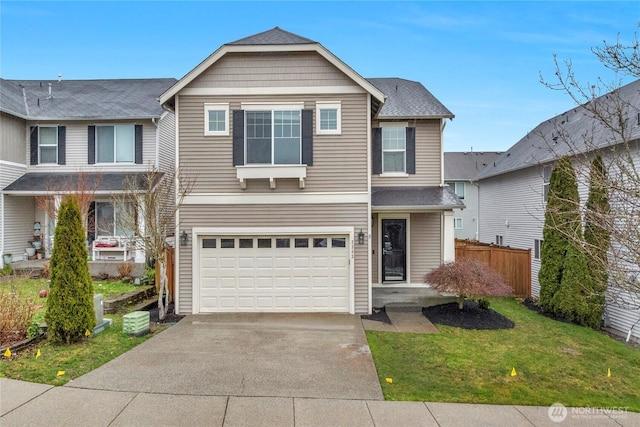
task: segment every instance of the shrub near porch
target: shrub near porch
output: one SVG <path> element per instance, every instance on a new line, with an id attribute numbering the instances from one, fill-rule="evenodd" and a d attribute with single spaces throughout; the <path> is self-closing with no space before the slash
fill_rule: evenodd
<path id="1" fill-rule="evenodd" d="M 637 391 L 640 380 L 640 351 L 587 328 L 555 321 L 529 310 L 514 299 L 491 299 L 491 307 L 514 321 L 516 326 L 512 329 L 481 331 L 436 325 L 441 333 L 427 335 L 378 332 L 366 332 L 386 400 L 401 400 L 528 405 L 547 406 L 557 402 L 576 407 L 626 407 L 633 411 L 640 411 L 640 396 Z M 513 368 L 517 371 L 515 376 L 510 376 Z M 612 376 L 606 376 L 609 368 Z"/>

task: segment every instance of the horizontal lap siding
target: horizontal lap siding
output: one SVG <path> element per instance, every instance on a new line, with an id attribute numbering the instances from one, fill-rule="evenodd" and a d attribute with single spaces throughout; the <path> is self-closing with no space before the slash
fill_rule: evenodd
<path id="1" fill-rule="evenodd" d="M 376 174 L 372 176 L 372 187 L 393 186 L 429 186 L 440 185 L 441 181 L 441 141 L 440 120 L 427 120 L 414 123 L 410 121 L 408 125 L 416 128 L 415 143 L 415 153 L 416 159 L 415 164 L 416 170 L 416 174 L 412 174 L 406 177 L 387 177 Z M 372 127 L 378 127 L 379 123 L 374 122 Z"/>
<path id="2" fill-rule="evenodd" d="M 27 246 L 27 241 L 33 234 L 33 227 L 35 211 L 34 197 L 29 197 L 4 195 L 4 219 L 5 223 L 4 232 L 4 253 L 12 253 L 14 261 L 20 260 Z"/>
<path id="3" fill-rule="evenodd" d="M 28 159 L 26 150 L 27 142 L 27 129 L 25 121 L 2 112 L 0 115 L 0 141 L 3 141 L 0 145 L 0 160 L 8 161 L 13 163 L 26 164 Z"/>
<path id="4" fill-rule="evenodd" d="M 197 180 L 192 194 L 205 193 L 245 193 L 252 192 L 275 193 L 282 192 L 367 191 L 367 131 L 366 108 L 367 99 L 365 95 L 352 94 L 350 95 L 303 95 L 281 96 L 180 96 L 178 101 L 180 118 L 179 135 L 180 167 L 187 171 L 197 173 Z M 314 110 L 313 165 L 307 168 L 307 177 L 304 190 L 299 190 L 297 180 L 289 179 L 279 179 L 275 190 L 270 190 L 268 180 L 248 180 L 247 190 L 242 190 L 236 175 L 236 169 L 232 163 L 232 136 L 204 136 L 204 103 L 229 103 L 231 118 L 229 128 L 233 130 L 232 111 L 240 108 L 242 102 L 271 102 L 275 103 L 304 102 L 304 108 Z M 315 130 L 316 115 L 315 111 L 316 101 L 341 101 L 342 117 L 342 135 L 316 135 Z"/>
<path id="5" fill-rule="evenodd" d="M 175 131 L 175 114 L 168 112 L 160 119 L 158 127 L 158 136 L 159 154 L 158 159 L 159 161 L 158 168 L 163 171 L 174 171 L 176 166 L 175 159 L 176 152 Z"/>
<path id="6" fill-rule="evenodd" d="M 312 86 L 355 86 L 354 82 L 343 73 L 321 56 L 313 52 L 292 52 L 288 53 L 232 53 L 224 56 L 187 86 L 187 88 L 234 88 Z"/>
<path id="7" fill-rule="evenodd" d="M 440 240 L 441 232 L 441 214 L 439 213 L 412 213 L 410 217 L 410 283 L 415 284 L 420 284 L 424 282 L 424 276 L 441 263 L 441 244 Z"/>
<path id="8" fill-rule="evenodd" d="M 57 125 L 66 126 L 66 165 L 39 165 L 30 167 L 30 172 L 76 172 L 89 168 L 93 171 L 111 172 L 124 171 L 147 171 L 149 163 L 155 164 L 156 156 L 156 126 L 149 120 L 125 120 L 121 121 L 104 121 L 62 122 L 44 122 L 30 123 L 30 126 L 45 125 Z M 95 125 L 117 125 L 120 124 L 143 124 L 143 164 L 110 164 L 88 165 L 88 126 Z"/>
<path id="9" fill-rule="evenodd" d="M 180 229 L 186 231 L 192 237 L 192 227 L 297 227 L 354 227 L 356 232 L 355 241 L 355 308 L 357 313 L 366 313 L 368 309 L 368 269 L 367 264 L 368 244 L 357 245 L 357 233 L 361 228 L 367 230 L 367 204 L 323 204 L 321 205 L 220 205 L 216 206 L 206 205 L 184 205 L 180 211 Z M 193 239 L 189 239 L 188 247 L 178 247 L 179 259 L 179 309 L 181 313 L 192 313 L 192 249 Z"/>
<path id="10" fill-rule="evenodd" d="M 532 167 L 504 175 L 481 180 L 479 186 L 479 241 L 487 243 L 495 243 L 496 235 L 503 235 L 503 245 L 521 249 L 531 249 L 532 263 L 531 282 L 531 291 L 534 296 L 539 295 L 538 273 L 541 261 L 534 259 L 534 239 L 542 239 L 542 231 L 544 220 L 544 205 L 542 201 L 543 181 L 541 167 Z"/>

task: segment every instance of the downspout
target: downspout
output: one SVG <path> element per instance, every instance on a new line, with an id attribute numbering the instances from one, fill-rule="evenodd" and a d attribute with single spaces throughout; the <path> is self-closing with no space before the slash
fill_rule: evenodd
<path id="1" fill-rule="evenodd" d="M 5 223 L 4 200 L 4 193 L 0 193 L 0 212 L 2 223 L 0 227 L 0 230 L 2 238 L 0 240 L 0 254 L 4 255 L 5 230 Z M 1 264 L 3 268 L 4 266 L 4 257 Z"/>
<path id="2" fill-rule="evenodd" d="M 444 119 L 441 119 L 441 125 L 440 146 L 440 153 L 441 157 L 440 162 L 440 170 L 441 180 L 440 187 L 443 187 L 445 185 L 444 170 L 444 143 L 443 138 L 444 130 L 446 126 L 446 119 L 442 118 Z"/>
<path id="3" fill-rule="evenodd" d="M 640 324 L 640 317 L 631 327 L 629 330 L 626 338 L 626 342 L 629 342 L 631 337 L 632 332 L 636 325 L 637 326 L 639 322 Z"/>
<path id="4" fill-rule="evenodd" d="M 476 184 L 473 180 L 469 180 L 469 183 L 477 187 L 477 204 L 476 225 L 475 240 L 479 240 L 479 221 L 480 215 L 479 217 L 480 211 L 480 195 L 479 184 Z"/>

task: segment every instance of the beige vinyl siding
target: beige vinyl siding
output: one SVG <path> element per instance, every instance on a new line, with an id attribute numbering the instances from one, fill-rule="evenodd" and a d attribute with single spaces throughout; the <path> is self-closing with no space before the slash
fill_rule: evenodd
<path id="1" fill-rule="evenodd" d="M 27 152 L 25 147 L 27 139 L 27 128 L 24 120 L 15 117 L 2 112 L 0 115 L 0 142 L 0 160 L 22 164 L 27 164 Z"/>
<path id="2" fill-rule="evenodd" d="M 229 53 L 225 55 L 188 85 L 187 88 L 243 88 L 276 87 L 338 86 L 346 86 L 357 87 L 356 83 L 321 56 L 314 52 L 265 52 L 263 53 Z"/>
<path id="3" fill-rule="evenodd" d="M 27 245 L 27 241 L 33 234 L 33 227 L 35 211 L 34 197 L 27 197 L 4 195 L 4 236 L 2 236 L 4 243 L 4 253 L 12 253 L 14 261 L 21 259 Z"/>
<path id="4" fill-rule="evenodd" d="M 156 154 L 156 126 L 149 120 L 124 120 L 122 121 L 105 121 L 59 122 L 45 122 L 29 123 L 29 126 L 46 125 L 55 125 L 66 126 L 66 165 L 40 165 L 30 166 L 30 172 L 77 172 L 81 169 L 91 168 L 104 172 L 133 171 L 147 171 L 149 163 L 155 164 Z M 88 165 L 88 125 L 114 125 L 116 124 L 143 124 L 143 164 L 102 164 Z M 27 144 L 27 159 L 30 154 L 30 144 Z"/>
<path id="5" fill-rule="evenodd" d="M 170 112 L 166 112 L 158 123 L 158 161 L 159 159 L 158 169 L 165 172 L 174 171 L 176 166 L 175 159 L 176 152 L 175 115 Z"/>
<path id="6" fill-rule="evenodd" d="M 416 173 L 407 176 L 399 177 L 379 175 L 378 174 L 372 175 L 372 187 L 395 186 L 427 186 L 440 185 L 441 181 L 441 154 L 442 150 L 441 137 L 441 120 L 422 120 L 420 121 L 410 121 L 408 125 L 416 128 L 416 139 L 415 144 L 416 158 L 415 163 L 416 169 Z M 372 126 L 377 128 L 381 125 L 377 122 L 373 122 Z"/>
<path id="7" fill-rule="evenodd" d="M 180 167 L 186 170 L 196 172 L 198 177 L 193 193 L 212 193 L 283 192 L 368 191 L 367 182 L 367 140 L 366 95 L 352 94 L 347 95 L 243 96 L 216 97 L 192 96 L 179 96 L 178 101 L 180 115 L 179 138 Z M 299 189 L 297 180 L 278 179 L 276 190 L 270 190 L 268 179 L 256 180 L 248 180 L 247 190 L 242 190 L 236 175 L 236 169 L 232 163 L 232 132 L 227 136 L 204 136 L 204 103 L 229 103 L 230 117 L 229 129 L 233 129 L 233 110 L 240 109 L 242 102 L 268 102 L 279 103 L 304 102 L 304 109 L 314 109 L 313 166 L 307 167 L 307 177 L 304 190 Z M 342 135 L 315 135 L 315 101 L 337 101 L 341 101 L 342 119 Z"/>
<path id="8" fill-rule="evenodd" d="M 184 205 L 180 211 L 180 230 L 184 230 L 192 237 L 192 227 L 288 227 L 292 226 L 321 227 L 354 227 L 355 232 L 367 228 L 367 204 L 315 204 L 313 205 L 219 205 L 214 206 L 198 205 Z M 192 277 L 192 248 L 193 240 L 191 237 L 187 247 L 178 246 L 179 266 L 178 304 L 181 313 L 191 313 L 193 288 Z M 368 270 L 367 255 L 370 247 L 366 244 L 360 245 L 354 242 L 355 254 L 354 266 L 355 276 L 355 309 L 357 313 L 366 313 L 368 309 Z"/>
<path id="9" fill-rule="evenodd" d="M 424 283 L 424 276 L 439 265 L 441 261 L 441 212 L 433 212 L 431 213 L 412 213 L 410 216 L 410 276 L 411 274 L 410 283 L 415 284 L 419 284 Z"/>
<path id="10" fill-rule="evenodd" d="M 410 275 L 408 283 L 413 284 L 419 284 L 423 283 L 423 276 L 441 263 L 441 212 L 429 212 L 427 213 L 411 213 L 409 218 L 408 225 L 410 235 L 408 240 L 410 245 L 409 252 L 408 266 Z M 375 253 L 372 256 L 372 284 L 380 284 L 379 268 L 382 254 L 382 250 L 379 238 L 380 233 L 378 229 L 378 214 L 373 214 L 372 248 Z"/>

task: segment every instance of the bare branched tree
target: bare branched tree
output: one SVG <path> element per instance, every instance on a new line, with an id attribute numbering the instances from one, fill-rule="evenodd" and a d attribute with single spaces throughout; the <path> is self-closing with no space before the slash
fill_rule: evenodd
<path id="1" fill-rule="evenodd" d="M 164 173 L 151 166 L 146 172 L 130 175 L 125 181 L 124 192 L 114 196 L 115 203 L 118 214 L 118 221 L 123 229 L 130 230 L 132 240 L 136 241 L 136 245 L 144 248 L 147 257 L 153 258 L 157 263 L 159 269 L 158 300 L 159 318 L 164 320 L 169 300 L 167 277 L 167 266 L 169 261 L 167 257 L 167 238 L 175 234 L 176 224 L 176 215 L 183 203 L 186 196 L 191 192 L 195 181 L 180 170 L 169 173 Z M 135 208 L 131 209 L 132 204 Z"/>
<path id="2" fill-rule="evenodd" d="M 546 87 L 563 92 L 578 105 L 575 109 L 556 118 L 553 124 L 553 133 L 543 136 L 553 157 L 570 156 L 575 166 L 579 188 L 599 187 L 608 197 L 610 206 L 606 209 L 591 209 L 583 198 L 579 206 L 583 213 L 583 220 L 588 221 L 591 226 L 604 230 L 611 240 L 606 257 L 599 255 L 603 247 L 584 239 L 577 243 L 585 248 L 591 263 L 599 263 L 595 270 L 601 269 L 608 272 L 609 291 L 608 295 L 609 301 L 624 308 L 635 309 L 640 307 L 640 82 L 640 50 L 637 34 L 630 43 L 622 43 L 619 36 L 613 45 L 606 42 L 602 46 L 591 49 L 603 66 L 613 73 L 610 84 L 600 77 L 595 83 L 583 83 L 576 77 L 571 61 L 560 62 L 554 57 L 556 72 L 551 82 L 541 77 L 541 81 Z M 591 164 L 596 156 L 601 156 L 606 173 L 595 177 L 591 172 Z M 631 78 L 634 82 L 624 85 Z M 569 240 L 576 237 L 568 235 Z"/>

